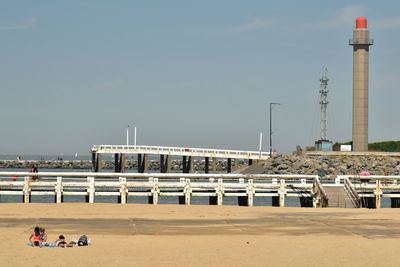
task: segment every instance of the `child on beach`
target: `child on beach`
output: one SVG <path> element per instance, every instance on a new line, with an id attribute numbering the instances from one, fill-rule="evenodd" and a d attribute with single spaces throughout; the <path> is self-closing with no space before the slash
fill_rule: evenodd
<path id="1" fill-rule="evenodd" d="M 43 245 L 47 244 L 47 235 L 44 228 L 39 227 L 39 229 L 41 240 L 43 244 Z"/>
<path id="2" fill-rule="evenodd" d="M 40 232 L 40 229 L 37 225 L 34 229 L 34 234 L 33 232 L 29 238 L 29 241 L 32 246 L 37 246 L 42 247 L 42 240 Z"/>
<path id="3" fill-rule="evenodd" d="M 64 248 L 67 247 L 73 247 L 75 243 L 75 242 L 70 241 L 72 242 L 68 243 L 67 243 L 64 236 L 63 235 L 59 235 L 59 237 L 54 243 L 55 246 Z"/>
<path id="4" fill-rule="evenodd" d="M 62 235 L 60 235 L 58 239 L 54 242 L 55 246 L 63 247 L 63 248 L 67 246 L 67 244 L 65 240 L 65 237 Z"/>

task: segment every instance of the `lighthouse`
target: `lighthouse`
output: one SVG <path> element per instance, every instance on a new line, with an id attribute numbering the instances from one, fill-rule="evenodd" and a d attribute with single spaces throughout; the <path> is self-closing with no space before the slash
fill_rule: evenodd
<path id="1" fill-rule="evenodd" d="M 353 37 L 349 43 L 353 48 L 353 98 L 352 121 L 352 135 L 353 151 L 368 151 L 368 103 L 369 57 L 369 47 L 373 44 L 373 40 L 370 39 L 366 17 L 360 17 L 356 19 L 356 26 L 353 32 Z"/>

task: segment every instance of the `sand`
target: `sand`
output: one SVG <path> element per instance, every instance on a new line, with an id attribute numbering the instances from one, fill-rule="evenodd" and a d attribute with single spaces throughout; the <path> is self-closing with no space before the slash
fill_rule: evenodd
<path id="1" fill-rule="evenodd" d="M 63 203 L 65 204 L 0 204 L 0 248 L 1 266 L 208 266 L 396 266 L 400 266 L 400 257 L 398 253 L 400 246 L 400 212 L 396 209 L 369 210 L 365 209 L 327 209 L 219 206 L 136 205 Z M 92 245 L 87 247 L 61 248 L 34 248 L 26 246 L 28 238 L 36 224 L 46 228 L 49 240 L 55 240 L 59 234 L 64 234 L 68 240 L 87 234 L 93 241 Z"/>

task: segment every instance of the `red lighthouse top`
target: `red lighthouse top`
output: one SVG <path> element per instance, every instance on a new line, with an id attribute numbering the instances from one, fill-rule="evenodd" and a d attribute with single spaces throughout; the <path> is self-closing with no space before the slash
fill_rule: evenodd
<path id="1" fill-rule="evenodd" d="M 367 19 L 364 17 L 358 17 L 356 20 L 356 28 L 361 28 L 366 29 L 367 27 Z"/>

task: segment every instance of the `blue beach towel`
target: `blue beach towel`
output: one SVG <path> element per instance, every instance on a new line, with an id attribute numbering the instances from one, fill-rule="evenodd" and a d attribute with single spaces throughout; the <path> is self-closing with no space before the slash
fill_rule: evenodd
<path id="1" fill-rule="evenodd" d="M 54 248 L 58 247 L 54 244 L 49 243 L 47 244 L 42 246 L 42 248 Z M 30 244 L 32 243 L 27 243 L 26 245 L 30 247 L 34 247 Z"/>

